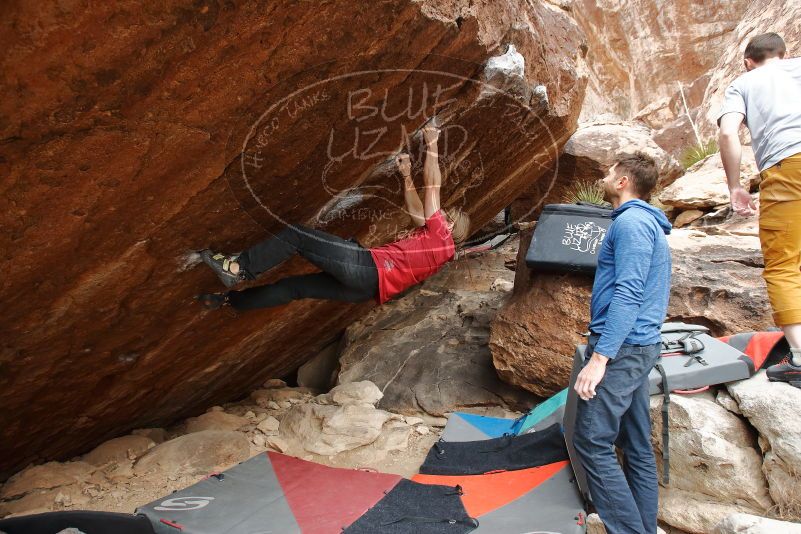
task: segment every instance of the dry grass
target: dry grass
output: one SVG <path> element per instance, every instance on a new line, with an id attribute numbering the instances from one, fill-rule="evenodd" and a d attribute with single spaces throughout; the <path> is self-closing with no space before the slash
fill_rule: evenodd
<path id="1" fill-rule="evenodd" d="M 704 159 L 710 155 L 717 153 L 719 150 L 716 140 L 711 139 L 706 142 L 698 145 L 694 145 L 689 147 L 684 150 L 680 158 L 680 162 L 685 169 L 687 169 L 696 163 Z"/>
<path id="2" fill-rule="evenodd" d="M 564 203 L 570 203 L 585 202 L 601 206 L 605 205 L 603 193 L 597 183 L 592 181 L 580 181 L 572 185 L 565 193 L 563 199 Z"/>

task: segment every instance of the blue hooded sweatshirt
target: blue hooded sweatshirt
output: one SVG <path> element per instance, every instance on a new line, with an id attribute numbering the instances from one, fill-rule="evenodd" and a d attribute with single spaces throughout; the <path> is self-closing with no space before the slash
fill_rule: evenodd
<path id="1" fill-rule="evenodd" d="M 639 199 L 626 202 L 611 213 L 613 221 L 602 244 L 592 292 L 590 331 L 600 335 L 594 351 L 609 358 L 615 358 L 622 344 L 646 345 L 660 342 L 661 326 L 665 318 L 669 299 L 671 272 L 671 256 L 665 235 L 670 233 L 672 226 L 662 211 Z"/>

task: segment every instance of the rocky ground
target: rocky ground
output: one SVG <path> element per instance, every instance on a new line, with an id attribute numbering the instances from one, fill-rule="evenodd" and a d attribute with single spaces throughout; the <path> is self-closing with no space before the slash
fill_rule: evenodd
<path id="1" fill-rule="evenodd" d="M 271 380 L 243 401 L 209 408 L 207 412 L 168 428 L 139 429 L 128 435 L 115 438 L 68 462 L 52 462 L 28 468 L 9 479 L 0 489 L 0 516 L 55 510 L 87 509 L 131 513 L 136 508 L 264 451 L 272 450 L 337 467 L 367 468 L 408 477 L 415 473 L 431 446 L 441 433 L 441 428 L 423 423 L 421 418 L 404 416 L 376 409 L 374 405 L 381 397 L 381 392 L 370 382 L 348 384 L 321 395 L 313 395 L 308 389 L 285 387 L 282 381 Z"/>
<path id="2" fill-rule="evenodd" d="M 297 380 L 303 386 L 287 387 L 283 381 L 272 378 L 242 401 L 211 407 L 204 413 L 165 428 L 139 429 L 104 443 L 69 462 L 52 462 L 24 469 L 0 487 L 0 515 L 32 513 L 38 511 L 84 509 L 127 512 L 265 450 L 275 450 L 333 466 L 371 469 L 408 476 L 414 474 L 447 420 L 445 416 L 456 409 L 497 416 L 516 417 L 535 404 L 537 397 L 501 381 L 493 368 L 488 344 L 490 320 L 512 291 L 518 242 L 516 237 L 494 251 L 478 253 L 450 265 L 401 298 L 373 311 L 347 331 L 342 341 L 331 345 L 298 371 Z M 384 363 L 382 367 L 355 364 L 360 361 Z M 400 395 L 400 391 L 416 391 L 417 395 Z"/>

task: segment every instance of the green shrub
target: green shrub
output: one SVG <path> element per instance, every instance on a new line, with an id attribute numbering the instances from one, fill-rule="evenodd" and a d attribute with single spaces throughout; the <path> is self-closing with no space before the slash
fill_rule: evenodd
<path id="1" fill-rule="evenodd" d="M 565 191 L 563 202 L 570 203 L 585 202 L 602 206 L 606 205 L 603 196 L 603 192 L 596 182 L 590 181 L 581 181 L 573 184 L 570 188 Z"/>
<path id="2" fill-rule="evenodd" d="M 684 150 L 681 156 L 680 161 L 683 167 L 687 169 L 696 163 L 713 154 L 717 153 L 719 150 L 716 140 L 711 139 L 706 142 L 699 145 L 693 145 Z"/>

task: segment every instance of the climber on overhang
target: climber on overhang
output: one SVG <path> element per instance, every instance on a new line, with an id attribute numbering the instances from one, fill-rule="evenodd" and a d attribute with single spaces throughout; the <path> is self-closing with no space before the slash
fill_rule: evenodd
<path id="1" fill-rule="evenodd" d="M 412 179 L 409 155 L 403 154 L 396 157 L 397 166 L 405 181 L 405 205 L 416 228 L 408 237 L 379 247 L 367 249 L 354 242 L 322 231 L 299 225 L 289 225 L 279 233 L 239 254 L 230 255 L 206 250 L 201 252 L 202 259 L 229 289 L 244 280 L 253 280 L 297 253 L 322 270 L 316 273 L 288 277 L 271 284 L 235 291 L 198 295 L 197 299 L 207 308 L 214 309 L 227 305 L 239 310 L 271 307 L 306 298 L 353 302 L 375 299 L 381 304 L 432 275 L 454 257 L 456 248 L 469 238 L 469 216 L 458 208 L 450 208 L 444 211 L 440 207 L 441 174 L 438 161 L 439 129 L 430 122 L 422 129 L 426 152 L 424 167 L 424 203 L 420 199 Z"/>

